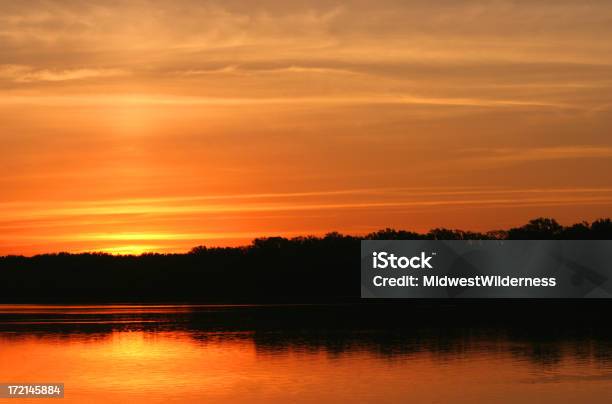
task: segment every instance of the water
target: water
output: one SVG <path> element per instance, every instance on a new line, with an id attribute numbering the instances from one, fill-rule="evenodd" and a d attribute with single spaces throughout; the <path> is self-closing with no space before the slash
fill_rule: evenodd
<path id="1" fill-rule="evenodd" d="M 364 308 L 315 306 L 6 306 L 0 306 L 0 382 L 64 382 L 66 391 L 64 402 L 270 402 L 427 402 L 431 403 L 462 402 L 509 403 L 524 402 L 555 403 L 609 403 L 612 397 L 612 340 L 607 330 L 584 327 L 552 330 L 548 326 L 506 327 L 481 321 L 453 322 L 447 314 L 424 310 L 426 319 L 405 323 L 403 314 L 383 319 Z"/>

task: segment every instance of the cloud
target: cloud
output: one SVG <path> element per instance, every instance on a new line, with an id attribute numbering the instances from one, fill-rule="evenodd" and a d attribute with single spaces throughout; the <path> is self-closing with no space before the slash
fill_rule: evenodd
<path id="1" fill-rule="evenodd" d="M 117 56 L 124 61 L 157 61 L 161 58 L 183 56 L 191 60 L 195 57 L 205 60 L 226 56 L 226 62 L 233 58 L 242 60 L 281 59 L 292 55 L 368 61 L 433 60 L 439 61 L 476 60 L 601 63 L 604 58 L 610 63 L 608 43 L 596 40 L 609 31 L 610 3 L 603 1 L 588 4 L 566 1 L 532 3 L 504 1 L 491 2 L 487 1 L 460 2 L 442 1 L 429 2 L 384 0 L 376 2 L 357 2 L 346 8 L 324 0 L 290 5 L 280 1 L 254 2 L 248 1 L 198 1 L 166 2 L 136 0 L 111 5 L 104 1 L 78 2 L 50 2 L 0 3 L 0 46 L 5 60 L 29 59 L 28 64 L 45 60 L 59 62 L 58 50 L 66 59 L 83 63 L 110 55 Z"/>
<path id="2" fill-rule="evenodd" d="M 275 67 L 268 67 L 244 65 L 229 65 L 217 68 L 201 69 L 191 69 L 183 71 L 178 71 L 177 74 L 185 76 L 213 75 L 218 74 L 256 75 L 257 74 L 279 74 L 283 73 L 308 74 L 312 73 L 325 75 L 336 74 L 359 74 L 358 72 L 347 69 L 318 66 L 304 66 L 291 64 L 291 65 Z"/>
<path id="3" fill-rule="evenodd" d="M 72 95 L 80 90 L 73 85 L 77 80 L 87 80 L 86 94 L 110 92 L 105 79 L 129 74 L 131 79 L 120 83 L 125 94 L 144 88 L 174 96 L 196 94 L 204 98 L 223 92 L 237 98 L 329 96 L 331 92 L 349 98 L 411 95 L 415 102 L 419 98 L 441 105 L 573 105 L 597 111 L 611 100 L 601 92 L 610 93 L 612 64 L 610 42 L 598 40 L 610 33 L 610 2 L 594 2 L 587 5 L 566 1 L 538 3 L 473 1 L 468 4 L 443 0 L 428 2 L 383 0 L 375 3 L 357 2 L 346 8 L 324 0 L 295 4 L 272 0 L 254 3 L 249 1 L 169 2 L 137 0 L 110 5 L 103 1 L 34 1 L 26 3 L 0 3 L 0 78 L 14 84 L 29 83 L 29 89 L 49 82 L 66 83 Z M 15 88 L 2 83 L 13 92 Z"/>
<path id="4" fill-rule="evenodd" d="M 102 106 L 125 106 L 129 105 L 136 106 L 229 106 L 252 105 L 316 105 L 320 106 L 341 105 L 408 105 L 457 106 L 491 108 L 519 108 L 528 107 L 569 109 L 576 108 L 567 104 L 536 100 L 471 98 L 449 98 L 427 97 L 401 94 L 395 95 L 376 94 L 368 96 L 363 95 L 343 96 L 322 96 L 314 97 L 310 96 L 260 97 L 243 98 L 235 97 L 214 97 L 132 94 L 124 95 L 107 95 L 47 96 L 20 96 L 16 95 L 0 96 L 0 105 L 4 104 L 17 105 L 21 104 L 30 105 L 83 106 L 87 105 Z"/>
<path id="5" fill-rule="evenodd" d="M 612 188 L 514 188 L 451 187 L 444 190 L 425 188 L 372 188 L 325 191 L 197 196 L 154 198 L 140 198 L 96 201 L 16 202 L 0 204 L 4 212 L 12 217 L 11 223 L 0 222 L 0 224 L 13 226 L 15 221 L 21 221 L 29 219 L 83 217 L 115 217 L 119 215 L 203 215 L 225 213 L 243 213 L 341 210 L 346 209 L 365 209 L 458 206 L 500 206 L 512 204 L 524 204 L 530 206 L 545 206 L 561 204 L 590 203 L 612 203 Z M 151 220 L 152 216 L 146 216 L 144 220 Z"/>
<path id="6" fill-rule="evenodd" d="M 98 78 L 103 78 L 126 75 L 126 71 L 119 69 L 98 69 L 90 68 L 53 70 L 49 69 L 37 69 L 29 66 L 21 65 L 0 65 L 0 80 L 7 80 L 19 83 L 45 82 L 57 82 Z"/>
<path id="7" fill-rule="evenodd" d="M 466 149 L 461 152 L 473 155 L 462 159 L 463 160 L 479 163 L 501 164 L 540 161 L 578 159 L 612 158 L 612 146 L 607 146 L 574 145 L 574 146 L 539 147 L 531 148 L 486 148 Z"/>

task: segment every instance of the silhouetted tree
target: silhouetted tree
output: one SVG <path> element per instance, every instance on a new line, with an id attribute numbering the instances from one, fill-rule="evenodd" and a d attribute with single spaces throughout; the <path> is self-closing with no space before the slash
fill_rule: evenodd
<path id="1" fill-rule="evenodd" d="M 386 229 L 371 233 L 365 236 L 365 239 L 372 240 L 416 240 L 421 239 L 425 236 L 414 232 L 401 230 L 395 230 L 390 228 L 386 228 Z"/>
<path id="2" fill-rule="evenodd" d="M 488 236 L 485 234 L 472 232 L 468 232 L 460 230 L 447 229 L 443 228 L 437 228 L 431 230 L 426 236 L 426 238 L 436 240 L 469 240 L 484 239 L 488 239 Z"/>
<path id="3" fill-rule="evenodd" d="M 207 253 L 208 251 L 207 247 L 205 246 L 195 246 L 197 247 L 193 247 L 189 252 L 189 254 L 194 255 L 202 255 Z"/>
<path id="4" fill-rule="evenodd" d="M 562 230 L 562 237 L 560 238 L 567 239 L 575 240 L 586 239 L 591 239 L 591 232 L 590 227 L 588 222 L 580 222 L 582 223 L 577 223 L 570 226 L 566 227 Z"/>
<path id="5" fill-rule="evenodd" d="M 547 218 L 538 218 L 532 220 L 527 224 L 521 227 L 508 230 L 508 239 L 524 239 L 528 240 L 545 239 L 557 239 L 561 235 L 563 228 L 555 219 Z"/>

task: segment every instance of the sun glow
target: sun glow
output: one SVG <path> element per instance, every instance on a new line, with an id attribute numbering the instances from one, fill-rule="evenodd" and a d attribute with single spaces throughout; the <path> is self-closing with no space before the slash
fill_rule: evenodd
<path id="1" fill-rule="evenodd" d="M 163 246 L 159 245 L 118 245 L 120 246 L 106 247 L 97 249 L 94 251 L 81 251 L 84 252 L 101 252 L 110 254 L 115 255 L 140 255 L 145 253 L 156 252 L 160 252 L 160 250 L 163 250 Z"/>

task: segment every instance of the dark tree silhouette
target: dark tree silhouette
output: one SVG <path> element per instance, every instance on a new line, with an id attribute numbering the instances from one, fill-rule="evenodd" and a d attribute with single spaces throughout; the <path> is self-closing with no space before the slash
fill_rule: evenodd
<path id="1" fill-rule="evenodd" d="M 216 248 L 197 246 L 185 254 L 169 254 L 149 253 L 138 256 L 115 256 L 103 253 L 70 254 L 66 253 L 44 254 L 31 257 L 15 256 L 0 257 L 0 302 L 11 303 L 56 302 L 202 302 L 237 303 L 268 302 L 314 302 L 353 301 L 360 297 L 359 276 L 354 276 L 360 267 L 360 240 L 437 239 L 444 240 L 509 239 L 612 239 L 612 220 L 600 219 L 590 224 L 585 222 L 563 227 L 553 219 L 539 217 L 521 227 L 484 233 L 438 228 L 424 234 L 389 228 L 358 237 L 333 232 L 321 237 L 308 236 L 289 239 L 281 237 L 257 238 L 249 246 Z"/>
<path id="2" fill-rule="evenodd" d="M 538 218 L 532 220 L 527 224 L 521 227 L 508 230 L 508 239 L 558 239 L 562 234 L 564 229 L 555 219 L 547 218 Z"/>

